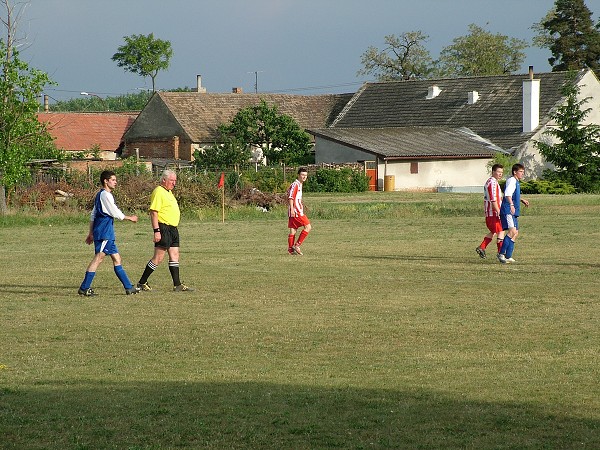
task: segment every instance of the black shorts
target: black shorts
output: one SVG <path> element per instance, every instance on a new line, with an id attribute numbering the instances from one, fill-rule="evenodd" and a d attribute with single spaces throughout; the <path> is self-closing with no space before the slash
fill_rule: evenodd
<path id="1" fill-rule="evenodd" d="M 179 247 L 179 237 L 178 228 L 174 226 L 159 223 L 159 226 L 161 234 L 161 240 L 155 243 L 155 247 L 159 247 L 167 249 L 171 247 Z"/>

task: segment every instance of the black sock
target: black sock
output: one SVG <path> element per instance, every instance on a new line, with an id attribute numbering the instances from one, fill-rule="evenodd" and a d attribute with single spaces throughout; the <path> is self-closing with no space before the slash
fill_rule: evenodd
<path id="1" fill-rule="evenodd" d="M 173 284 L 174 286 L 178 286 L 181 284 L 179 272 L 179 262 L 177 261 L 169 261 L 169 270 L 171 274 L 173 280 Z"/>
<path id="2" fill-rule="evenodd" d="M 156 268 L 156 265 L 150 260 L 147 265 L 139 281 L 139 284 L 146 284 L 150 275 L 153 273 Z"/>

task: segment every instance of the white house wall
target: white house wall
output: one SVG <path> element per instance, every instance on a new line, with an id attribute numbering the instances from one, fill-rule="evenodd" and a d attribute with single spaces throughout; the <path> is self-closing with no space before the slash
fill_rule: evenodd
<path id="1" fill-rule="evenodd" d="M 544 169 L 549 168 L 553 168 L 553 165 L 546 162 L 535 145 L 536 141 L 555 143 L 559 141 L 555 138 L 544 134 L 547 129 L 558 126 L 555 120 L 552 120 L 545 125 L 539 128 L 531 139 L 516 151 L 515 155 L 526 168 L 525 178 L 536 178 L 541 176 Z M 592 71 L 588 71 L 579 82 L 580 90 L 578 97 L 580 101 L 588 97 L 588 102 L 584 104 L 584 108 L 591 108 L 584 122 L 585 125 L 593 123 L 594 124 L 600 125 L 600 83 Z"/>
<path id="2" fill-rule="evenodd" d="M 411 174 L 411 162 L 417 161 L 400 161 L 396 160 L 388 161 L 387 165 L 379 158 L 377 181 L 378 190 L 384 190 L 384 176 L 393 175 L 395 179 L 394 190 L 453 190 L 465 192 L 480 191 L 485 181 L 489 176 L 487 165 L 490 159 L 427 160 L 418 161 L 418 174 Z M 376 156 L 371 153 L 362 151 L 325 139 L 317 137 L 315 147 L 315 160 L 317 164 L 324 163 L 354 163 L 358 161 L 376 161 Z"/>
<path id="3" fill-rule="evenodd" d="M 394 175 L 394 190 L 442 190 L 464 192 L 481 192 L 483 185 L 489 176 L 487 165 L 490 159 L 464 159 L 462 160 L 426 160 L 418 161 L 418 173 L 411 173 L 411 161 L 390 161 L 378 164 L 378 183 L 379 189 L 383 189 L 385 177 Z"/>

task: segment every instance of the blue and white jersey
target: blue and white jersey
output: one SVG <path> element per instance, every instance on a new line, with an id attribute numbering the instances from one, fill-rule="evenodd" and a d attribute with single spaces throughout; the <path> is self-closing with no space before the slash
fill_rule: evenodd
<path id="1" fill-rule="evenodd" d="M 500 213 L 502 215 L 511 215 L 510 204 L 507 197 L 511 197 L 513 203 L 515 208 L 514 216 L 516 217 L 520 216 L 520 183 L 517 178 L 513 176 L 507 179 L 505 187 L 504 196 L 501 206 Z"/>
<path id="2" fill-rule="evenodd" d="M 93 236 L 95 241 L 102 240 L 115 240 L 114 223 L 115 218 L 122 220 L 125 218 L 124 213 L 116 206 L 113 195 L 105 189 L 101 189 L 95 197 L 94 206 L 92 211 L 90 220 L 93 222 Z"/>

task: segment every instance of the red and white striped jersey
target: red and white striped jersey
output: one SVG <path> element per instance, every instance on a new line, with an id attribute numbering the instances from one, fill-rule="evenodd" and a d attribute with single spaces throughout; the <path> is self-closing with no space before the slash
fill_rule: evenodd
<path id="1" fill-rule="evenodd" d="M 287 191 L 287 199 L 293 199 L 293 211 L 291 206 L 288 202 L 288 217 L 300 217 L 304 215 L 303 209 L 302 196 L 302 184 L 299 180 L 295 180 L 290 186 Z M 297 213 L 294 216 L 293 212 Z"/>
<path id="2" fill-rule="evenodd" d="M 493 203 L 496 203 L 499 209 L 502 201 L 502 193 L 499 185 L 497 181 L 494 177 L 490 177 L 486 182 L 484 186 L 484 208 L 486 217 L 493 217 L 498 215 L 492 208 Z"/>

